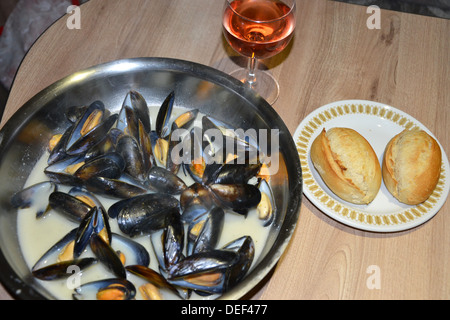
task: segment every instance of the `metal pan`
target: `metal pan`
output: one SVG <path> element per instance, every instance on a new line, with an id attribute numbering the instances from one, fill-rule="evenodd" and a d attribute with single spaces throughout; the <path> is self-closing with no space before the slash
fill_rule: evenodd
<path id="1" fill-rule="evenodd" d="M 277 182 L 274 191 L 280 213 L 271 228 L 269 239 L 263 251 L 263 255 L 257 265 L 241 283 L 222 296 L 222 299 L 238 299 L 243 297 L 267 275 L 282 255 L 294 231 L 300 210 L 302 189 L 302 172 L 296 148 L 291 135 L 280 117 L 267 102 L 233 78 L 215 69 L 202 65 L 186 61 L 162 58 L 139 58 L 115 61 L 97 66 L 78 72 L 55 83 L 38 94 L 25 104 L 5 125 L 0 132 L 0 239 L 0 280 L 10 293 L 18 299 L 50 299 L 54 298 L 32 277 L 21 252 L 17 232 L 17 212 L 10 204 L 11 195 L 22 189 L 33 167 L 44 151 L 50 138 L 54 133 L 62 131 L 67 124 L 64 117 L 66 109 L 74 105 L 89 104 L 96 100 L 102 100 L 107 108 L 117 113 L 128 90 L 137 90 L 145 97 L 149 105 L 160 105 L 170 91 L 175 90 L 178 106 L 199 108 L 201 112 L 227 123 L 236 128 L 279 129 L 279 169 L 274 177 Z"/>

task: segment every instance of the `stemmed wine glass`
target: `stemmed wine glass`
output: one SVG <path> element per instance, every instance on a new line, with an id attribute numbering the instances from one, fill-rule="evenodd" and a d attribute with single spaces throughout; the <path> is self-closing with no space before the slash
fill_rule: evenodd
<path id="1" fill-rule="evenodd" d="M 292 38 L 296 22 L 295 14 L 296 10 L 296 0 L 225 0 L 223 19 L 223 32 L 226 39 L 233 49 L 240 54 L 249 58 L 247 69 L 242 68 L 232 72 L 231 75 L 240 80 L 249 87 L 253 89 L 271 104 L 275 102 L 279 94 L 279 85 L 277 80 L 267 72 L 258 69 L 257 64 L 259 59 L 264 59 L 272 57 L 282 51 L 288 44 Z"/>

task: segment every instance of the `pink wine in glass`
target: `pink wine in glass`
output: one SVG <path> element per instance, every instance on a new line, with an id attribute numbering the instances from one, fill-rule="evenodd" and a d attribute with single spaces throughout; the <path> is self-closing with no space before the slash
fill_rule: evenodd
<path id="1" fill-rule="evenodd" d="M 264 59 L 274 56 L 285 48 L 291 39 L 295 28 L 295 18 L 291 8 L 281 1 L 275 0 L 234 0 L 226 9 L 223 18 L 224 34 L 228 42 L 238 53 L 251 58 Z"/>

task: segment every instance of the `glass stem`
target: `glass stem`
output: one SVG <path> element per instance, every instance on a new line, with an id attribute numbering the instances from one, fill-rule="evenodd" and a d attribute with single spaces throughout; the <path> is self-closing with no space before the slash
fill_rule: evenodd
<path id="1" fill-rule="evenodd" d="M 250 58 L 249 59 L 248 66 L 248 70 L 247 77 L 245 81 L 246 84 L 251 88 L 255 85 L 256 81 L 256 77 L 255 72 L 257 65 L 257 60 L 254 56 Z"/>

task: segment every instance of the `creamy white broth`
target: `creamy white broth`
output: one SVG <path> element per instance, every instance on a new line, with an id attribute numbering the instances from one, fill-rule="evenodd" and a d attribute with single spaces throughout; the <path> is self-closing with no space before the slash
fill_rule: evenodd
<path id="1" fill-rule="evenodd" d="M 51 210 L 40 219 L 36 219 L 36 210 L 30 208 L 18 210 L 17 228 L 21 251 L 30 270 L 47 250 L 74 228 L 78 227 L 77 223 L 71 221 L 57 212 Z M 263 228 L 255 208 L 245 217 L 232 212 L 226 212 L 224 226 L 217 248 L 222 247 L 232 241 L 245 235 L 251 236 L 255 245 L 255 257 L 251 268 L 255 266 L 264 247 L 269 233 L 270 227 Z M 73 290 L 68 280 L 45 281 L 38 280 L 46 290 L 57 299 L 72 299 Z M 82 272 L 81 279 L 81 284 L 97 280 L 115 277 L 100 262 Z M 43 181 L 49 181 L 43 171 L 47 166 L 48 153 L 45 153 L 32 170 L 25 185 L 27 187 Z M 153 270 L 158 271 L 158 262 L 149 235 L 132 238 L 146 248 L 150 255 L 150 266 Z M 137 290 L 136 299 L 142 298 L 138 289 L 145 281 L 127 272 L 127 279 L 134 283 Z M 117 200 L 98 196 L 106 210 Z M 116 219 L 109 219 L 112 231 L 123 235 L 119 229 Z M 179 175 L 187 185 L 193 184 L 193 180 L 180 170 Z M 163 290 L 161 293 L 164 299 L 179 299 L 174 294 Z M 203 297 L 192 294 L 191 299 L 209 299 L 217 297 L 217 295 Z M 88 248 L 80 257 L 94 257 Z M 157 108 L 153 108 L 151 118 L 156 119 Z M 59 191 L 68 191 L 70 187 L 58 186 Z M 186 110 L 174 110 L 174 114 L 180 114 Z M 132 260 L 125 264 L 135 264 Z M 47 261 L 49 265 L 56 261 Z M 132 256 L 124 252 L 127 257 Z M 201 119 L 200 115 L 197 119 Z"/>

